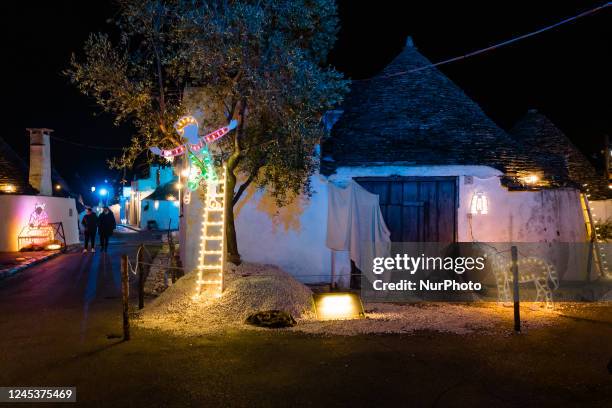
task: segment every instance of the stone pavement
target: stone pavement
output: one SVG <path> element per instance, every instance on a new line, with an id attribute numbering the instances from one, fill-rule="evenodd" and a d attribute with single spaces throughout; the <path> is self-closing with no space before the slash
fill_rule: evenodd
<path id="1" fill-rule="evenodd" d="M 22 270 L 56 256 L 62 252 L 59 251 L 34 251 L 30 252 L 0 252 L 0 279 L 6 278 Z"/>

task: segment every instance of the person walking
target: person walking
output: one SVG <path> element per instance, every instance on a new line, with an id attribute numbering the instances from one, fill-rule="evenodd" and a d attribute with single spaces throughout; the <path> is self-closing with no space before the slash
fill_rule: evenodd
<path id="1" fill-rule="evenodd" d="M 108 207 L 103 207 L 103 211 L 98 218 L 98 225 L 100 237 L 101 245 L 101 249 L 104 253 L 108 251 L 108 244 L 110 236 L 112 236 L 113 232 L 116 227 L 116 221 L 114 215 Z"/>
<path id="2" fill-rule="evenodd" d="M 97 226 L 98 222 L 97 217 L 90 207 L 86 207 L 86 213 L 81 222 L 84 228 L 84 246 L 83 253 L 86 253 L 88 250 L 88 244 L 91 243 L 91 252 L 95 252 L 95 239 L 97 230 Z"/>

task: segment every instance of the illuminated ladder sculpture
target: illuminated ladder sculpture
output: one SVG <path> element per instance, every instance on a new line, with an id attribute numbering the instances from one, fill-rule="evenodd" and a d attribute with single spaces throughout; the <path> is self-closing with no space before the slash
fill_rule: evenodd
<path id="1" fill-rule="evenodd" d="M 225 214 L 226 170 L 224 166 L 222 178 L 216 181 L 206 180 L 206 193 L 203 212 L 199 254 L 198 272 L 196 284 L 196 292 L 193 298 L 197 300 L 203 297 L 207 298 L 220 297 L 223 290 L 223 278 L 225 266 L 225 254 L 226 250 L 225 239 Z"/>

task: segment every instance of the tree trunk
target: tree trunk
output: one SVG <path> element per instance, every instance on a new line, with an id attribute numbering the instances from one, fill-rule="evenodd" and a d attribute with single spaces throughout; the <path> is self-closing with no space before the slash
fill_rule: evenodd
<path id="1" fill-rule="evenodd" d="M 234 172 L 242 158 L 241 153 L 242 150 L 240 140 L 243 135 L 246 109 L 246 100 L 243 98 L 239 106 L 235 106 L 238 110 L 236 114 L 239 123 L 234 136 L 234 150 L 232 154 L 228 159 L 226 165 L 226 179 L 225 202 L 226 207 L 225 222 L 225 233 L 227 253 L 227 259 L 232 263 L 236 265 L 240 264 L 241 260 L 238 248 L 233 209 L 234 196 L 234 192 L 237 182 L 237 178 Z"/>
<path id="2" fill-rule="evenodd" d="M 234 215 L 232 202 L 234 197 L 234 190 L 237 182 L 235 174 L 233 173 L 233 169 L 227 168 L 227 181 L 225 195 L 226 214 L 225 222 L 226 240 L 228 261 L 236 265 L 240 265 L 241 260 L 238 248 L 236 232 L 234 220 Z"/>

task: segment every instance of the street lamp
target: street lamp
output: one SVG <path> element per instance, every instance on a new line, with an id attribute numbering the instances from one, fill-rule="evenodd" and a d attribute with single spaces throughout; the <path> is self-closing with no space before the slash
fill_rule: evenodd
<path id="1" fill-rule="evenodd" d="M 95 192 L 96 191 L 96 187 L 94 186 L 91 187 L 91 192 Z"/>
<path id="2" fill-rule="evenodd" d="M 108 192 L 106 188 L 101 188 L 99 191 L 99 195 L 102 197 L 100 198 L 104 197 L 104 206 L 108 205 L 107 204 L 107 198 Z"/>

